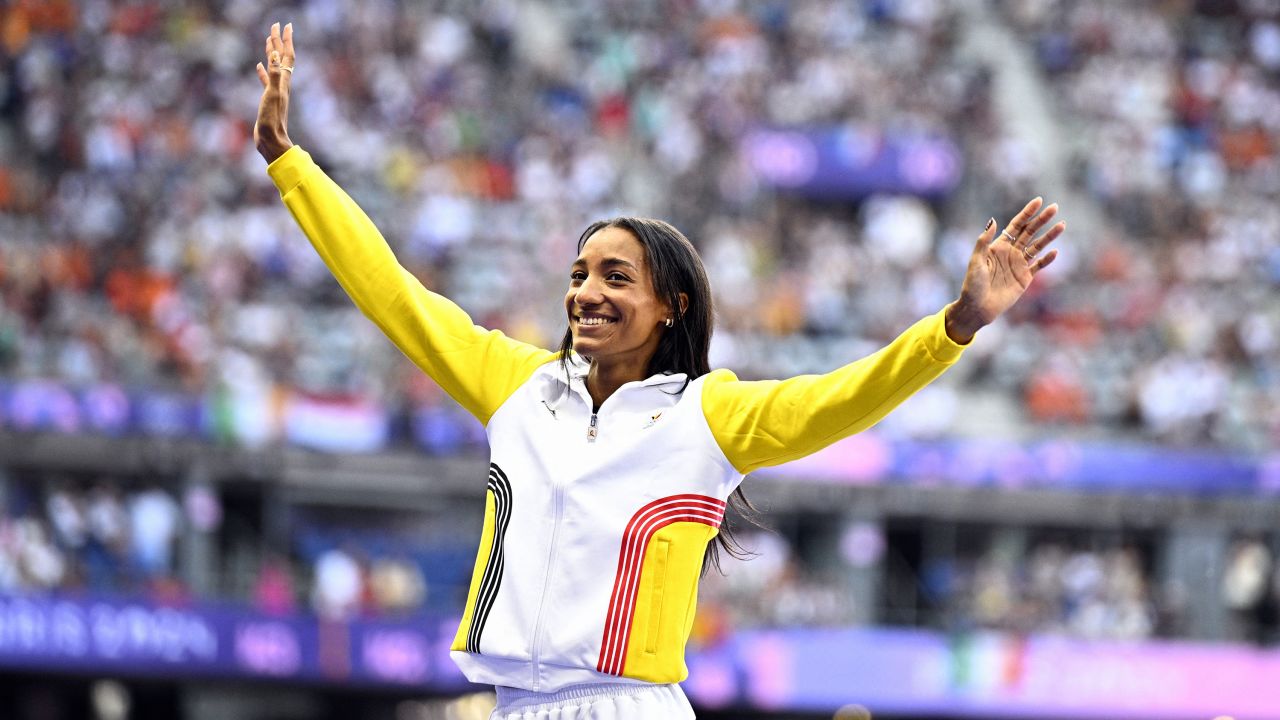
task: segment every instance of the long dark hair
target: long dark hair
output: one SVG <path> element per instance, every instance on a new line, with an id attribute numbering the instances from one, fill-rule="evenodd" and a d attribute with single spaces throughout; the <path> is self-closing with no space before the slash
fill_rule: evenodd
<path id="1" fill-rule="evenodd" d="M 702 261 L 693 245 L 677 228 L 662 220 L 632 217 L 619 217 L 591 223 L 578 238 L 577 249 L 580 254 L 588 239 L 604 228 L 618 228 L 630 232 L 644 248 L 656 296 L 672 309 L 674 325 L 664 329 L 657 348 L 648 365 L 648 375 L 684 373 L 690 381 L 710 372 L 709 352 L 714 316 L 710 284 Z M 711 566 L 720 571 L 720 550 L 737 559 L 745 559 L 755 555 L 743 547 L 735 535 L 731 512 L 752 525 L 761 526 L 758 511 L 738 486 L 728 498 L 729 509 L 714 542 L 707 546 L 702 571 L 704 575 Z M 560 345 L 560 361 L 567 372 L 573 341 L 571 329 L 567 329 Z M 682 311 L 681 294 L 686 296 L 687 303 Z"/>

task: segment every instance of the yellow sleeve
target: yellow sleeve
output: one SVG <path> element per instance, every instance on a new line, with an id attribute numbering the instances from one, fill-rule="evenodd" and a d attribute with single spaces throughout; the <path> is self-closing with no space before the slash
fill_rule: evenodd
<path id="1" fill-rule="evenodd" d="M 799 376 L 779 381 L 740 381 L 729 370 L 716 370 L 708 376 L 703 389 L 703 410 L 716 441 L 735 468 L 745 474 L 762 467 L 781 464 L 811 454 L 839 440 L 869 428 L 915 392 L 932 381 L 958 359 L 964 347 L 949 339 L 944 328 L 944 311 L 922 319 L 878 352 L 826 374 Z"/>
<path id="2" fill-rule="evenodd" d="M 359 308 L 408 357 L 484 425 L 503 402 L 541 365 L 557 357 L 555 353 L 513 340 L 498 331 L 488 331 L 473 324 L 468 315 L 452 301 L 428 290 L 409 272 L 400 265 L 379 231 L 353 200 L 315 164 L 308 153 L 295 145 L 268 166 L 268 171 L 288 209 L 339 283 Z"/>

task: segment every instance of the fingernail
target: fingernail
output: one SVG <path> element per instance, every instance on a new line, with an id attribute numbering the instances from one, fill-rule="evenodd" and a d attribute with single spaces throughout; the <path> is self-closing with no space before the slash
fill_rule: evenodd
<path id="1" fill-rule="evenodd" d="M 988 221 L 984 228 L 984 232 L 991 229 L 994 225 L 996 221 L 994 217 L 991 217 Z"/>
<path id="2" fill-rule="evenodd" d="M 290 22 L 286 24 L 285 28 L 287 29 L 291 29 L 292 27 L 292 23 Z"/>
<path id="3" fill-rule="evenodd" d="M 272 51 L 270 58 L 272 63 L 277 63 L 279 60 L 279 53 L 276 51 Z"/>

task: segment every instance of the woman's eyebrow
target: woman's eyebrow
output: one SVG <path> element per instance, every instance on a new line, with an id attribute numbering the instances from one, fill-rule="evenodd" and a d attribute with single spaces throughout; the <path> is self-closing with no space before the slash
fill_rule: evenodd
<path id="1" fill-rule="evenodd" d="M 607 267 L 622 266 L 630 269 L 635 272 L 639 272 L 639 270 L 631 261 L 621 258 L 606 258 L 600 261 L 600 266 Z M 585 259 L 581 257 L 574 261 L 571 267 L 575 269 L 587 267 L 588 263 Z"/>
<path id="2" fill-rule="evenodd" d="M 602 265 L 607 267 L 616 266 L 623 266 L 629 268 L 634 271 L 638 271 L 638 268 L 634 264 L 627 260 L 620 258 L 607 258 L 602 261 Z"/>

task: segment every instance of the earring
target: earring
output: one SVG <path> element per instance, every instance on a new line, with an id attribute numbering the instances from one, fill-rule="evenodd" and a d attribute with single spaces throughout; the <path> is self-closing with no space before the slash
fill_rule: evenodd
<path id="1" fill-rule="evenodd" d="M 668 329 L 669 328 L 673 327 L 674 323 L 673 319 L 669 317 L 665 320 L 665 325 Z"/>

